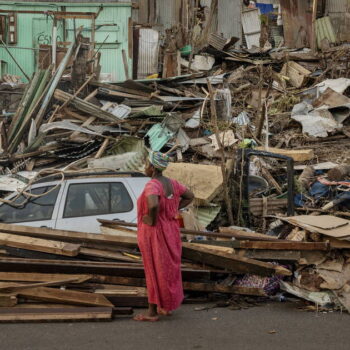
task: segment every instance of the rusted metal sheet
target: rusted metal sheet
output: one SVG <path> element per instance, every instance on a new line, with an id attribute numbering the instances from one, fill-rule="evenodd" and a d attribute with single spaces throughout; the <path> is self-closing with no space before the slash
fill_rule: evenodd
<path id="1" fill-rule="evenodd" d="M 283 21 L 284 29 L 284 37 L 286 46 L 293 48 L 297 48 L 310 47 L 311 40 L 312 34 L 312 0 L 280 0 L 281 9 Z"/>

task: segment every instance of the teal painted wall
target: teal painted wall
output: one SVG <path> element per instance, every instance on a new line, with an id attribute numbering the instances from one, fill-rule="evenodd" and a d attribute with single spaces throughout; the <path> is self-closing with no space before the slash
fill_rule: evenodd
<path id="1" fill-rule="evenodd" d="M 128 54 L 128 27 L 132 9 L 130 3 L 106 3 L 102 4 L 90 3 L 79 4 L 73 3 L 20 3 L 0 2 L 0 8 L 3 10 L 51 11 L 86 12 L 93 12 L 97 13 L 101 4 L 103 7 L 96 21 L 97 28 L 95 33 L 96 49 L 100 47 L 101 57 L 101 78 L 105 77 L 110 81 L 114 82 L 124 80 L 125 76 L 122 55 L 122 49 L 126 51 L 128 59 L 129 72 L 132 72 L 132 60 Z M 36 69 L 37 65 L 38 44 L 51 44 L 52 28 L 52 18 L 43 14 L 19 14 L 17 16 L 17 45 L 9 45 L 10 51 L 19 63 L 27 75 L 31 76 Z M 66 19 L 64 25 L 62 20 L 58 21 L 57 41 L 71 41 L 74 36 L 74 27 L 84 26 L 83 32 L 83 36 L 87 37 L 91 37 L 92 20 L 75 19 L 75 25 L 73 19 Z M 0 44 L 0 59 L 7 62 L 7 73 L 22 76 L 22 74 L 4 48 Z"/>

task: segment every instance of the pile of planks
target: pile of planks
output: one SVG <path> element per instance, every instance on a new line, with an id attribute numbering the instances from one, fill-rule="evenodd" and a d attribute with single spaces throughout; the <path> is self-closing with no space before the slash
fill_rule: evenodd
<path id="1" fill-rule="evenodd" d="M 106 220 L 103 224 L 102 234 L 95 234 L 4 224 L 0 224 L 0 322 L 16 321 L 109 320 L 115 315 L 132 314 L 132 307 L 143 307 L 147 305 L 147 292 L 145 286 L 145 279 L 141 256 L 137 248 L 136 231 Z M 249 273 L 262 276 L 291 275 L 290 271 L 278 265 L 245 257 L 235 252 L 235 248 L 184 242 L 182 271 L 186 301 L 191 302 L 194 294 L 200 294 L 202 300 L 208 300 L 208 295 L 215 293 L 266 296 L 263 288 L 251 288 L 221 283 L 230 276 Z M 211 233 L 213 237 L 225 237 L 230 239 L 229 243 L 241 242 L 242 247 L 250 242 L 244 241 L 232 241 L 232 237 L 239 234 L 235 233 Z"/>

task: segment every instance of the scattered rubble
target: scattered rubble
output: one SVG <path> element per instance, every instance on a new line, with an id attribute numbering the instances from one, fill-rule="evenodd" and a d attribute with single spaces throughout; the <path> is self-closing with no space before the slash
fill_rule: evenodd
<path id="1" fill-rule="evenodd" d="M 76 171 L 110 171 L 113 176 L 119 171 L 142 171 L 149 150 L 166 152 L 174 159 L 165 174 L 180 181 L 193 190 L 196 198 L 195 204 L 184 213 L 183 275 L 187 301 L 198 294 L 208 300 L 218 293 L 230 296 L 232 309 L 237 308 L 235 294 L 268 297 L 280 290 L 321 306 L 350 310 L 349 242 L 350 238 L 350 147 L 350 81 L 348 71 L 350 46 L 337 39 L 328 16 L 318 14 L 312 43 L 303 31 L 295 35 L 285 6 L 268 20 L 264 12 L 261 21 L 254 1 L 242 13 L 244 43 L 237 37 L 226 37 L 209 31 L 217 0 L 211 6 L 192 8 L 193 16 L 186 30 L 179 24 L 165 31 L 163 38 L 152 28 L 153 62 L 149 72 L 138 70 L 140 80 L 132 80 L 125 63 L 126 80 L 111 84 L 100 79 L 100 56 L 94 42 L 86 37 L 82 27 L 76 29 L 76 39 L 65 47 L 56 46 L 61 58 L 43 61 L 26 85 L 19 76 L 4 74 L 0 87 L 1 122 L 0 127 L 0 190 L 4 198 L 9 192 L 16 191 L 30 197 L 29 187 L 48 172 L 64 175 Z M 0 224 L 1 271 L 0 321 L 18 320 L 111 319 L 114 314 L 128 314 L 132 310 L 118 308 L 144 306 L 147 300 L 141 261 L 131 224 L 116 222 L 103 222 L 100 235 L 95 235 Z M 281 12 L 286 23 L 284 37 L 278 29 Z M 53 314 L 44 302 L 60 304 Z M 256 32 L 249 25 L 252 18 L 258 23 Z M 332 29 L 328 34 L 321 31 L 324 23 Z M 65 303 L 76 307 L 64 308 Z"/>

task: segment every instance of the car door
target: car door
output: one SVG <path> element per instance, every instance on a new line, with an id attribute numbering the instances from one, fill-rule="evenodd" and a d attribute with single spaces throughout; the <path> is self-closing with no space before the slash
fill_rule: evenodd
<path id="1" fill-rule="evenodd" d="M 22 195 L 15 199 L 16 195 L 13 195 L 6 198 L 13 201 L 16 206 L 12 206 L 5 203 L 0 206 L 0 222 L 5 223 L 17 224 L 36 227 L 45 227 L 54 228 L 56 221 L 58 208 L 56 204 L 59 202 L 62 192 L 61 193 L 62 186 L 55 183 L 47 183 L 45 184 L 35 185 L 30 189 L 30 193 L 35 195 L 28 200 L 24 195 Z"/>
<path id="2" fill-rule="evenodd" d="M 100 225 L 97 219 L 117 220 L 128 221 L 136 221 L 136 199 L 127 182 L 122 178 L 110 179 L 112 178 L 95 178 L 93 179 L 74 179 L 66 181 L 65 188 L 63 192 L 63 199 L 61 202 L 56 223 L 57 229 L 94 233 L 100 233 Z"/>

